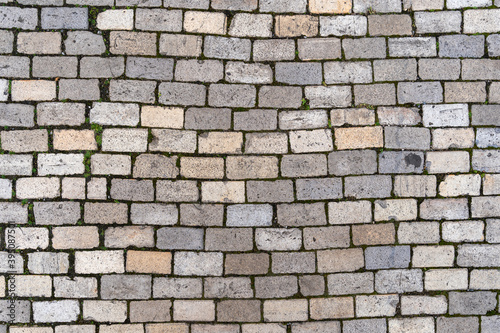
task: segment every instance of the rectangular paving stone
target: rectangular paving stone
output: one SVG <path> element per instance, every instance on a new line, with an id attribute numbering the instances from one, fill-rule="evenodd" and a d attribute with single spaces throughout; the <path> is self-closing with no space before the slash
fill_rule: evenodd
<path id="1" fill-rule="evenodd" d="M 34 30 L 38 25 L 38 11 L 34 8 L 22 8 L 7 6 L 3 6 L 0 10 L 0 28 L 5 29 L 17 28 L 24 30 Z"/>
<path id="2" fill-rule="evenodd" d="M 295 37 L 302 36 L 313 37 L 317 35 L 318 33 L 319 18 L 309 15 L 278 15 L 275 19 L 275 32 L 278 37 Z"/>
<path id="3" fill-rule="evenodd" d="M 138 55 L 154 56 L 157 52 L 157 39 L 156 34 L 150 33 L 137 32 L 121 31 L 111 31 L 110 36 L 110 52 L 113 54 Z"/>
<path id="4" fill-rule="evenodd" d="M 388 43 L 389 52 L 389 56 L 394 57 L 433 57 L 437 56 L 436 39 L 435 37 L 405 37 L 401 38 L 389 38 Z"/>
<path id="5" fill-rule="evenodd" d="M 88 17 L 88 8 L 75 8 L 63 7 L 59 8 L 55 7 L 48 7 L 42 8 L 41 15 L 41 25 L 42 29 L 57 29 L 80 30 L 84 30 L 88 29 L 89 24 Z"/>
<path id="6" fill-rule="evenodd" d="M 188 57 L 196 57 L 200 55 L 202 51 L 202 36 L 191 35 L 173 34 L 161 34 L 159 42 L 159 50 L 160 54 L 171 56 Z"/>
<path id="7" fill-rule="evenodd" d="M 96 101 L 100 99 L 101 94 L 99 88 L 99 81 L 96 79 L 61 79 L 59 82 L 59 92 L 58 96 L 59 100 L 69 100 L 80 101 L 78 100 L 87 101 Z"/>

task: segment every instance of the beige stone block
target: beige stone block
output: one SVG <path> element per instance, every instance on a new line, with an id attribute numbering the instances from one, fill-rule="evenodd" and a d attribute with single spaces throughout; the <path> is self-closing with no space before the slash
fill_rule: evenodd
<path id="1" fill-rule="evenodd" d="M 87 249 L 94 248 L 99 246 L 99 232 L 97 226 L 73 226 L 69 227 L 56 227 L 52 229 L 53 236 L 52 239 L 52 247 L 55 249 Z"/>
<path id="2" fill-rule="evenodd" d="M 127 250 L 126 271 L 129 272 L 141 273 L 154 274 L 171 274 L 171 264 L 172 256 L 170 252 L 137 251 Z"/>
<path id="3" fill-rule="evenodd" d="M 378 148 L 383 147 L 383 132 L 382 127 L 378 126 L 371 127 L 361 127 L 343 128 L 339 128 L 335 129 L 335 142 L 337 149 L 355 149 L 374 148 Z"/>
<path id="4" fill-rule="evenodd" d="M 202 186 L 201 190 L 203 202 L 211 202 L 234 203 L 241 203 L 245 202 L 245 182 L 241 181 L 229 181 L 225 182 L 219 181 L 212 182 L 202 182 Z"/>
<path id="5" fill-rule="evenodd" d="M 312 37 L 318 35 L 319 18 L 309 15 L 280 15 L 276 17 L 276 21 L 275 28 L 277 37 L 297 37 L 301 36 Z"/>
<path id="6" fill-rule="evenodd" d="M 180 164 L 181 162 L 181 175 L 186 178 L 203 179 L 222 179 L 224 176 L 224 159 L 217 157 L 181 157 Z"/>
<path id="7" fill-rule="evenodd" d="M 11 93 L 12 101 L 50 101 L 56 99 L 56 81 L 40 80 L 19 80 L 17 81 L 12 81 L 11 88 L 12 86 Z"/>
<path id="8" fill-rule="evenodd" d="M 206 300 L 176 300 L 173 304 L 173 316 L 175 321 L 202 321 L 211 322 L 215 320 L 215 305 L 214 301 Z"/>
<path id="9" fill-rule="evenodd" d="M 468 273 L 467 269 L 463 268 L 464 269 L 434 269 L 426 271 L 424 280 L 425 282 L 425 289 L 429 291 L 435 291 L 458 290 L 466 290 L 468 286 Z"/>
<path id="10" fill-rule="evenodd" d="M 352 0 L 309 0 L 309 9 L 311 13 L 316 14 L 341 14 L 350 13 L 352 8 Z"/>
<path id="11" fill-rule="evenodd" d="M 240 132 L 211 132 L 207 133 L 203 133 L 198 136 L 199 153 L 212 154 L 238 154 L 242 152 L 243 138 L 243 134 Z"/>
<path id="12" fill-rule="evenodd" d="M 97 28 L 100 30 L 132 30 L 134 22 L 134 10 L 130 9 L 110 10 L 109 9 L 105 11 L 98 14 L 97 19 Z"/>
<path id="13" fill-rule="evenodd" d="M 71 151 L 72 150 L 97 150 L 97 145 L 94 134 L 94 130 L 54 130 L 53 139 L 54 149 L 57 150 Z"/>
<path id="14" fill-rule="evenodd" d="M 263 306 L 264 310 L 264 320 L 268 322 L 277 322 L 300 321 L 308 321 L 308 303 L 306 299 L 295 299 L 293 300 L 271 300 L 265 301 Z"/>
<path id="15" fill-rule="evenodd" d="M 310 300 L 311 319 L 317 320 L 328 319 L 346 318 L 350 318 L 354 317 L 354 299 L 351 297 L 336 297 L 334 298 L 314 298 Z"/>
<path id="16" fill-rule="evenodd" d="M 182 108 L 172 107 L 148 106 L 143 106 L 141 112 L 141 125 L 145 127 L 166 128 L 179 129 L 183 129 L 184 119 L 184 111 Z"/>
<path id="17" fill-rule="evenodd" d="M 184 30 L 187 32 L 201 33 L 212 34 L 226 34 L 226 14 L 219 12 L 211 12 L 191 11 L 187 11 L 184 16 Z"/>

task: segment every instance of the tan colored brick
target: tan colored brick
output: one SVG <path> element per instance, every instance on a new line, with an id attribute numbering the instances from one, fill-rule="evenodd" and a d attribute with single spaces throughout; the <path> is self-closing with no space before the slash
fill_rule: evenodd
<path id="1" fill-rule="evenodd" d="M 256 275 L 267 274 L 269 270 L 269 255 L 265 253 L 240 253 L 236 254 L 227 254 L 225 262 L 225 274 L 246 275 Z"/>
<path id="2" fill-rule="evenodd" d="M 203 179 L 222 179 L 224 176 L 224 159 L 216 157 L 182 157 L 180 161 L 181 165 L 181 175 L 186 178 Z"/>
<path id="3" fill-rule="evenodd" d="M 352 0 L 309 0 L 309 9 L 311 13 L 316 14 L 341 14 L 350 13 L 352 8 Z"/>
<path id="4" fill-rule="evenodd" d="M 94 248 L 99 246 L 99 234 L 97 226 L 72 226 L 70 227 L 56 227 L 52 229 L 53 236 L 52 239 L 52 245 L 54 249 L 87 249 Z"/>
<path id="5" fill-rule="evenodd" d="M 110 52 L 114 54 L 139 55 L 146 55 L 155 56 L 157 51 L 156 42 L 157 37 L 155 33 L 149 33 L 126 31 L 111 31 L 110 36 Z"/>
<path id="6" fill-rule="evenodd" d="M 349 272 L 355 271 L 365 266 L 364 265 L 364 260 L 363 251 L 360 247 L 355 249 L 330 250 L 318 251 L 317 253 L 318 273 Z"/>
<path id="7" fill-rule="evenodd" d="M 154 238 L 154 231 L 153 227 L 147 226 L 126 226 L 122 227 L 110 227 L 105 230 L 105 246 L 109 248 L 126 248 L 130 246 L 139 247 L 139 248 L 146 247 L 154 247 L 155 243 Z"/>
<path id="8" fill-rule="evenodd" d="M 271 156 L 229 156 L 226 160 L 226 174 L 229 179 L 233 179 L 276 178 L 278 177 L 278 161 L 277 157 Z"/>
<path id="9" fill-rule="evenodd" d="M 277 322 L 300 321 L 306 321 L 308 318 L 308 303 L 306 299 L 295 299 L 293 300 L 269 300 L 264 302 L 264 320 L 268 322 Z"/>
<path id="10" fill-rule="evenodd" d="M 378 148 L 383 147 L 383 134 L 382 127 L 376 126 L 372 127 L 365 127 L 343 128 L 339 128 L 335 129 L 335 142 L 337 149 L 355 149 L 372 148 L 370 147 Z"/>
<path id="11" fill-rule="evenodd" d="M 245 201 L 245 183 L 242 181 L 229 181 L 227 182 L 202 182 L 202 186 L 201 190 L 203 202 L 212 202 L 235 203 L 241 203 Z"/>
<path id="12" fill-rule="evenodd" d="M 354 245 L 380 245 L 391 244 L 395 243 L 395 231 L 394 224 L 390 223 L 386 223 L 382 224 L 371 224 L 355 226 L 352 227 L 352 240 Z"/>
<path id="13" fill-rule="evenodd" d="M 126 271 L 129 272 L 141 273 L 154 274 L 171 274 L 171 264 L 172 256 L 170 252 L 137 251 L 127 250 Z"/>
<path id="14" fill-rule="evenodd" d="M 209 12 L 189 11 L 184 14 L 184 30 L 187 32 L 201 33 L 212 34 L 226 34 L 226 15 L 221 12 Z"/>
<path id="15" fill-rule="evenodd" d="M 17 81 L 12 81 L 12 89 L 11 93 L 12 101 L 50 101 L 56 99 L 56 81 L 40 80 L 19 80 Z"/>
<path id="16" fill-rule="evenodd" d="M 312 37 L 317 35 L 318 31 L 319 19 L 316 17 L 308 15 L 280 15 L 276 17 L 276 23 L 275 28 L 277 37 L 297 37 L 301 36 Z"/>
<path id="17" fill-rule="evenodd" d="M 183 129 L 184 119 L 184 111 L 182 108 L 172 107 L 147 106 L 143 106 L 141 112 L 141 125 L 145 127 L 166 128 L 179 129 Z"/>
<path id="18" fill-rule="evenodd" d="M 162 323 L 160 324 L 147 324 L 145 325 L 146 329 L 146 333 L 188 333 L 189 331 L 189 325 L 182 323 Z"/>
<path id="19" fill-rule="evenodd" d="M 346 318 L 350 318 L 354 317 L 354 301 L 352 297 L 336 297 L 334 298 L 315 298 L 310 300 L 311 319 L 317 320 L 328 319 Z"/>
<path id="20" fill-rule="evenodd" d="M 203 133 L 198 136 L 199 146 L 199 153 L 214 154 L 238 154 L 242 152 L 243 138 L 242 133 L 238 132 L 210 132 L 208 133 Z"/>
<path id="21" fill-rule="evenodd" d="M 66 151 L 75 150 L 97 150 L 97 144 L 95 139 L 93 130 L 54 130 L 53 144 L 55 150 L 62 150 Z"/>
<path id="22" fill-rule="evenodd" d="M 174 310 L 173 315 L 175 321 L 204 321 L 211 322 L 215 320 L 215 305 L 214 301 L 206 300 L 175 300 L 173 306 Z"/>

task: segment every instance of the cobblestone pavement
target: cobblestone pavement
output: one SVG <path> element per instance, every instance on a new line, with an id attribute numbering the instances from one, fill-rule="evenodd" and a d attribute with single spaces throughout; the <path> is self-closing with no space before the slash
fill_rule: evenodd
<path id="1" fill-rule="evenodd" d="M 456 333 L 500 333 L 500 0 L 207 0 L 0 0 L 0 235 L 0 332 L 23 333 Z"/>

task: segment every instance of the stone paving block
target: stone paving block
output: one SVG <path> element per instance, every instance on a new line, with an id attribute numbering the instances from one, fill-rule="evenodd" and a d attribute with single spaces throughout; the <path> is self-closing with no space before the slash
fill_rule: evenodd
<path id="1" fill-rule="evenodd" d="M 346 59 L 363 59 L 382 58 L 386 58 L 386 42 L 384 38 L 375 37 L 373 38 L 347 39 L 343 40 L 342 44 Z"/>
<path id="2" fill-rule="evenodd" d="M 12 81 L 11 85 L 12 89 L 11 94 L 12 101 L 18 102 L 21 101 L 50 101 L 56 99 L 56 82 L 47 80 L 26 80 L 22 81 L 16 80 L 17 81 Z"/>
<path id="3" fill-rule="evenodd" d="M 365 223 L 372 222 L 373 219 L 372 206 L 370 201 L 346 201 L 344 202 L 332 202 L 328 203 L 328 207 L 329 223 L 337 225 L 338 224 L 350 224 Z"/>
<path id="4" fill-rule="evenodd" d="M 85 105 L 82 103 L 63 103 L 56 102 L 52 103 L 39 103 L 37 106 L 37 124 L 43 126 L 59 125 L 76 126 L 80 125 L 85 122 Z M 13 104 L 5 104 L 9 106 Z"/>
<path id="5" fill-rule="evenodd" d="M 171 105 L 187 105 L 204 106 L 206 97 L 206 87 L 202 85 L 187 83 L 176 83 L 178 82 L 166 83 L 164 82 L 159 84 L 158 91 L 158 100 L 160 104 Z"/>
<path id="6" fill-rule="evenodd" d="M 201 297 L 202 293 L 202 282 L 201 278 L 177 278 L 159 277 L 154 278 L 153 291 L 153 296 L 156 298 L 168 298 L 172 297 L 179 298 L 186 298 Z"/>
<path id="7" fill-rule="evenodd" d="M 429 80 L 457 80 L 460 76 L 461 70 L 460 59 L 420 59 L 418 65 L 419 63 L 419 75 L 422 79 Z"/>
<path id="8" fill-rule="evenodd" d="M 409 152 L 387 151 L 379 154 L 379 172 L 383 174 L 394 173 L 398 174 L 405 173 L 423 173 L 424 162 L 423 164 L 424 157 L 423 153 L 419 152 Z"/>
<path id="9" fill-rule="evenodd" d="M 261 64 L 250 64 L 242 62 L 227 62 L 225 69 L 225 76 L 227 81 L 233 83 L 262 84 L 267 84 L 272 83 L 273 79 L 273 74 L 272 70 L 269 65 Z"/>
<path id="10" fill-rule="evenodd" d="M 302 244 L 302 235 L 299 229 L 296 228 L 292 229 L 264 228 L 260 228 L 256 230 L 255 237 L 255 242 L 258 249 L 266 251 L 284 251 L 299 250 Z"/>
<path id="11" fill-rule="evenodd" d="M 350 243 L 349 236 L 349 227 L 345 226 L 339 226 L 337 227 L 330 227 L 308 228 L 304 229 L 303 233 L 304 241 L 304 245 L 305 249 L 318 249 L 339 248 L 348 247 Z"/>
<path id="12" fill-rule="evenodd" d="M 417 63 L 415 59 L 392 59 L 390 60 L 375 60 L 373 63 L 373 68 L 375 81 L 414 81 L 417 76 Z"/>
<path id="13" fill-rule="evenodd" d="M 190 81 L 197 82 L 195 81 L 206 82 L 216 82 L 220 81 L 223 77 L 224 66 L 221 61 L 213 60 L 207 60 L 203 61 L 195 60 L 179 60 L 176 65 L 175 74 L 176 80 L 181 81 Z"/>
<path id="14" fill-rule="evenodd" d="M 346 124 L 351 125 L 359 126 L 364 125 L 375 125 L 375 111 L 365 108 L 356 108 L 354 109 L 335 109 L 330 112 L 330 118 L 332 126 L 341 126 Z"/>
<path id="15" fill-rule="evenodd" d="M 0 106 L 0 126 L 19 127 L 34 127 L 34 107 L 26 104 L 2 103 Z"/>
<path id="16" fill-rule="evenodd" d="M 78 61 L 76 57 L 37 57 L 39 56 L 33 58 L 33 64 L 32 73 L 34 77 L 48 78 L 53 77 L 66 77 L 73 78 L 77 76 L 77 67 Z"/>
<path id="17" fill-rule="evenodd" d="M 161 34 L 159 42 L 159 50 L 160 54 L 171 56 L 191 57 L 195 57 L 200 55 L 202 51 L 202 36 L 191 35 L 171 34 Z"/>
<path id="18" fill-rule="evenodd" d="M 290 202 L 294 201 L 293 184 L 291 180 L 278 180 L 274 181 L 248 181 L 246 185 L 247 187 L 247 196 L 248 202 Z"/>
<path id="19" fill-rule="evenodd" d="M 396 309 L 399 304 L 399 297 L 396 295 L 372 295 L 370 296 L 356 296 L 356 311 L 357 317 L 385 317 L 394 316 L 396 312 Z"/>
<path id="20" fill-rule="evenodd" d="M 323 250 L 317 252 L 317 268 L 319 273 L 353 272 L 363 267 L 365 263 L 363 254 L 363 250 L 360 248 L 355 248 L 351 249 L 345 249 Z"/>
<path id="21" fill-rule="evenodd" d="M 474 131 L 470 128 L 444 128 L 432 130 L 432 134 L 433 140 L 432 145 L 433 149 L 439 149 L 462 148 L 471 148 L 474 146 L 475 138 Z"/>
<path id="22" fill-rule="evenodd" d="M 408 268 L 410 261 L 410 246 L 382 246 L 380 247 L 369 247 L 365 250 L 366 264 L 366 269 L 377 269 L 400 268 Z"/>
<path id="23" fill-rule="evenodd" d="M 222 179 L 224 176 L 224 160 L 220 158 L 212 157 L 201 158 L 193 157 L 181 157 L 181 175 L 188 178 L 211 179 Z"/>
<path id="24" fill-rule="evenodd" d="M 124 322 L 127 318 L 127 302 L 123 301 L 116 301 L 94 300 L 84 300 L 83 303 L 83 318 L 87 320 L 94 320 L 98 322 Z"/>
<path id="25" fill-rule="evenodd" d="M 7 6 L 3 6 L 0 11 L 0 15 L 2 18 L 0 21 L 0 28 L 4 29 L 8 29 L 15 28 L 26 30 L 34 30 L 38 25 L 38 11 L 34 8 L 22 8 Z"/>
<path id="26" fill-rule="evenodd" d="M 233 36 L 242 37 L 271 37 L 272 35 L 271 31 L 273 24 L 273 19 L 272 15 L 264 14 L 257 14 L 237 13 L 233 18 L 230 25 L 229 30 L 229 35 Z"/>
<path id="27" fill-rule="evenodd" d="M 48 151 L 48 134 L 46 130 L 40 130 L 25 130 L 5 131 L 1 131 L 0 135 L 2 143 L 2 149 L 18 153 L 40 151 Z M 27 163 L 25 154 L 23 159 L 20 157 L 24 155 L 15 155 L 19 157 L 4 158 L 6 165 L 5 167 L 12 163 Z"/>
<path id="28" fill-rule="evenodd" d="M 377 155 L 375 151 L 371 150 L 351 150 L 347 151 L 334 151 L 328 155 L 328 165 L 329 173 L 338 176 L 364 174 L 374 174 L 377 170 Z"/>
<path id="29" fill-rule="evenodd" d="M 497 294 L 493 292 L 483 291 L 478 291 L 474 292 L 449 292 L 449 313 L 452 314 L 473 315 L 474 314 L 486 314 L 487 312 L 495 309 L 497 305 Z"/>
<path id="30" fill-rule="evenodd" d="M 36 252 L 28 254 L 28 269 L 30 273 L 35 274 L 67 274 L 69 267 L 69 256 L 67 253 L 45 252 Z"/>
<path id="31" fill-rule="evenodd" d="M 169 202 L 185 201 L 189 202 L 198 201 L 199 197 L 199 190 L 195 181 L 186 180 L 182 180 L 174 181 L 166 180 L 164 181 L 157 181 L 157 187 L 156 198 L 158 201 Z"/>
<path id="32" fill-rule="evenodd" d="M 136 55 L 140 55 L 151 56 L 156 55 L 157 41 L 156 34 L 150 33 L 137 32 L 121 31 L 111 31 L 110 36 L 110 52 L 114 54 Z"/>
<path id="33" fill-rule="evenodd" d="M 204 276 L 218 276 L 222 275 L 223 267 L 223 255 L 219 252 L 206 252 L 202 253 L 188 252 L 176 252 L 174 255 L 174 273 L 177 275 L 187 276 L 185 275 Z M 175 310 L 174 312 L 174 318 L 175 316 Z"/>
<path id="34" fill-rule="evenodd" d="M 456 317 L 452 318 L 446 317 L 438 317 L 436 320 L 437 328 L 438 332 L 468 332 L 466 331 L 475 332 L 479 332 L 479 323 L 478 318 L 474 317 Z"/>
<path id="35" fill-rule="evenodd" d="M 306 11 L 307 1 L 305 0 L 294 0 L 290 1 L 278 0 L 263 0 L 259 5 L 259 10 L 262 12 L 273 12 L 280 13 L 284 12 L 303 13 Z"/>
<path id="36" fill-rule="evenodd" d="M 386 320 L 382 319 L 359 319 L 355 320 L 343 321 L 344 329 L 345 333 L 353 333 L 361 331 L 369 331 L 375 333 L 382 333 L 387 331 L 387 325 Z"/>
<path id="37" fill-rule="evenodd" d="M 2 32 L 0 32 L 0 53 L 12 53 L 13 49 L 14 39 L 14 34 L 10 31 L 2 30 Z"/>
<path id="38" fill-rule="evenodd" d="M 36 199 L 51 198 L 55 198 L 59 197 L 60 193 L 60 182 L 59 178 L 55 177 L 46 178 L 44 177 L 34 177 L 32 178 L 18 178 L 16 182 L 16 197 L 20 199 Z"/>
<path id="39" fill-rule="evenodd" d="M 86 31 L 67 31 L 67 37 L 64 41 L 65 50 L 68 55 L 99 55 L 105 52 L 106 48 L 104 44 L 103 36 Z"/>
<path id="40" fill-rule="evenodd" d="M 80 76 L 83 78 L 98 78 L 119 77 L 124 73 L 125 69 L 124 61 L 123 57 L 111 57 L 107 58 L 91 57 L 83 57 L 80 62 Z"/>
<path id="41" fill-rule="evenodd" d="M 361 15 L 356 15 L 344 16 L 337 15 L 333 16 L 320 16 L 320 36 L 331 36 L 329 35 L 337 36 L 362 36 L 366 35 L 367 31 L 367 25 L 368 25 L 366 17 Z"/>
<path id="42" fill-rule="evenodd" d="M 463 32 L 468 34 L 473 33 L 485 33 L 498 32 L 498 27 L 499 23 L 496 19 L 499 12 L 499 9 L 477 10 L 472 9 L 464 11 L 463 26 L 464 24 Z"/>
<path id="43" fill-rule="evenodd" d="M 394 57 L 433 57 L 437 56 L 436 39 L 435 37 L 405 37 L 401 38 L 389 38 L 388 43 L 389 52 L 389 56 Z"/>
<path id="44" fill-rule="evenodd" d="M 258 97 L 259 103 L 258 102 L 259 107 L 278 108 L 297 108 L 301 105 L 302 101 L 302 90 L 298 87 L 272 86 L 264 86 L 259 89 Z"/>
<path id="45" fill-rule="evenodd" d="M 212 251 L 221 251 L 225 252 L 234 251 L 241 251 L 239 252 L 249 251 L 253 249 L 253 244 L 252 229 L 247 228 L 233 229 L 221 229 L 212 228 L 206 230 L 205 237 L 205 250 Z"/>
<path id="46" fill-rule="evenodd" d="M 58 29 L 79 30 L 83 30 L 88 29 L 89 24 L 88 17 L 88 8 L 72 8 L 66 7 L 62 8 L 55 8 L 48 7 L 42 8 L 41 15 L 41 25 L 42 29 Z"/>
<path id="47" fill-rule="evenodd" d="M 252 11 L 256 9 L 257 9 L 257 0 L 212 0 L 211 5 L 213 9 L 231 10 Z"/>
<path id="48" fill-rule="evenodd" d="M 256 88 L 252 86 L 248 85 L 244 85 L 212 84 L 209 89 L 208 103 L 210 106 L 221 107 L 245 107 L 243 108 L 254 107 L 256 104 Z"/>
<path id="49" fill-rule="evenodd" d="M 35 323 L 44 322 L 42 323 L 61 322 L 73 322 L 77 320 L 80 310 L 78 301 L 74 300 L 63 300 L 59 301 L 33 302 L 33 320 Z"/>
<path id="50" fill-rule="evenodd" d="M 449 267 L 453 266 L 455 254 L 454 248 L 450 246 L 419 246 L 414 248 L 413 257 L 413 267 Z"/>
<path id="51" fill-rule="evenodd" d="M 462 14 L 458 11 L 444 11 L 440 12 L 419 12 L 415 13 L 415 21 L 417 33 L 438 33 L 457 32 L 461 32 Z"/>
<path id="52" fill-rule="evenodd" d="M 222 59 L 241 60 L 247 61 L 250 60 L 251 48 L 252 48 L 251 41 L 247 39 L 238 38 L 232 37 L 231 38 L 225 37 L 211 36 L 207 36 L 204 40 L 204 55 L 210 58 Z"/>
<path id="53" fill-rule="evenodd" d="M 364 104 L 373 105 L 392 105 L 396 104 L 396 89 L 394 84 L 374 84 L 372 85 L 355 85 L 354 90 L 355 104 L 358 105 Z"/>
<path id="54" fill-rule="evenodd" d="M 130 9 L 122 9 L 118 10 L 112 9 L 114 10 L 107 10 L 98 14 L 97 17 L 97 28 L 100 30 L 132 30 L 134 25 L 134 11 Z"/>
<path id="55" fill-rule="evenodd" d="M 323 295 L 325 290 L 325 285 L 324 278 L 319 275 L 307 275 L 299 277 L 299 288 L 302 295 L 307 296 L 316 296 Z"/>
<path id="56" fill-rule="evenodd" d="M 407 149 L 428 150 L 430 146 L 430 131 L 424 128 L 406 127 L 400 127 L 392 126 L 390 127 L 385 127 L 384 131 L 385 137 L 385 147 L 395 149 Z M 415 161 L 408 161 L 408 164 L 413 164 L 416 168 L 420 167 L 421 163 L 417 163 L 418 159 Z M 413 156 L 408 159 L 415 159 L 415 157 Z"/>
<path id="57" fill-rule="evenodd" d="M 268 322 L 298 321 L 306 321 L 308 317 L 308 303 L 306 299 L 295 299 L 293 300 L 270 300 L 264 301 L 263 310 L 264 320 Z"/>
<path id="58" fill-rule="evenodd" d="M 120 151 L 125 152 L 146 152 L 148 131 L 145 129 L 128 129 L 110 128 L 104 130 L 102 136 L 102 151 L 112 151 L 116 152 Z"/>
<path id="59" fill-rule="evenodd" d="M 392 35 L 399 35 L 403 36 L 412 34 L 412 24 L 411 17 L 407 15 L 395 14 L 391 14 L 387 15 L 368 15 L 369 30 L 369 34 L 373 36 Z"/>
<path id="60" fill-rule="evenodd" d="M 291 149 L 293 153 L 320 152 L 330 151 L 333 150 L 332 135 L 331 130 L 327 129 L 317 129 L 319 130 L 305 131 L 294 131 L 290 132 L 290 143 Z"/>
<path id="61" fill-rule="evenodd" d="M 239 254 L 226 254 L 225 261 L 225 270 L 226 274 L 235 275 L 250 275 L 267 274 L 269 267 L 269 255 L 265 253 L 241 253 Z M 256 281 L 258 280 L 256 277 Z"/>
<path id="62" fill-rule="evenodd" d="M 446 297 L 444 295 L 434 296 L 403 296 L 401 299 L 401 311 L 403 315 L 411 315 L 432 314 L 430 315 L 445 314 L 447 311 L 447 307 L 448 305 Z"/>
<path id="63" fill-rule="evenodd" d="M 484 82 L 445 82 L 445 102 L 449 103 L 458 102 L 484 102 L 486 99 L 486 90 Z"/>
<path id="64" fill-rule="evenodd" d="M 63 79 L 59 81 L 59 92 L 58 96 L 59 100 L 72 100 L 79 101 L 77 100 L 88 101 L 96 101 L 100 99 L 99 81 L 95 79 L 83 80 L 85 79 Z"/>
<path id="65" fill-rule="evenodd" d="M 429 173 L 433 174 L 457 172 L 468 172 L 470 168 L 469 153 L 464 151 L 448 151 L 444 152 L 426 152 L 426 169 Z M 453 161 L 453 164 L 450 162 Z"/>
<path id="66" fill-rule="evenodd" d="M 381 3 L 377 1 L 371 0 L 362 0 L 360 1 L 354 1 L 353 11 L 356 13 L 363 13 L 369 10 L 376 12 L 384 13 L 389 12 L 401 12 L 401 3 L 398 1 L 390 0 L 384 3 Z"/>
<path id="67" fill-rule="evenodd" d="M 352 96 L 350 87 L 344 86 L 332 86 L 328 87 L 320 86 L 310 86 L 305 88 L 305 95 L 307 100 L 309 100 L 310 107 L 314 108 L 331 107 L 345 107 L 350 105 L 352 100 Z"/>
<path id="68" fill-rule="evenodd" d="M 92 277 L 75 277 L 73 280 L 69 277 L 64 276 L 60 277 L 54 277 L 54 296 L 58 297 L 69 298 L 92 298 L 97 297 L 97 279 Z"/>
<path id="69" fill-rule="evenodd" d="M 99 243 L 99 237 L 98 230 L 96 226 L 74 226 L 70 227 L 56 227 L 52 229 L 52 247 L 55 249 L 69 249 L 73 248 L 78 249 L 87 249 L 98 247 Z"/>
<path id="70" fill-rule="evenodd" d="M 375 175 L 371 176 L 356 176 L 346 177 L 344 181 L 345 188 L 344 193 L 346 197 L 352 197 L 357 199 L 368 198 L 383 198 L 391 196 L 392 184 L 392 180 L 390 176 L 380 175 Z"/>
<path id="71" fill-rule="evenodd" d="M 369 225 L 361 225 L 352 227 L 352 240 L 354 245 L 380 245 L 393 244 L 395 241 L 395 229 L 393 224 L 389 223 L 383 223 L 385 224 Z"/>
<path id="72" fill-rule="evenodd" d="M 216 34 L 220 34 L 222 35 L 226 33 L 226 27 L 227 23 L 225 14 L 220 12 L 211 12 L 191 11 L 187 11 L 184 15 L 184 31 L 193 33 Z"/>
<path id="73" fill-rule="evenodd" d="M 57 54 L 61 53 L 61 33 L 57 32 L 22 32 L 18 34 L 17 50 L 19 53 L 30 54 Z"/>
<path id="74" fill-rule="evenodd" d="M 313 16 L 307 15 L 279 15 L 275 17 L 275 32 L 277 37 L 298 37 L 302 36 L 311 37 L 316 36 L 318 33 L 319 18 Z"/>

